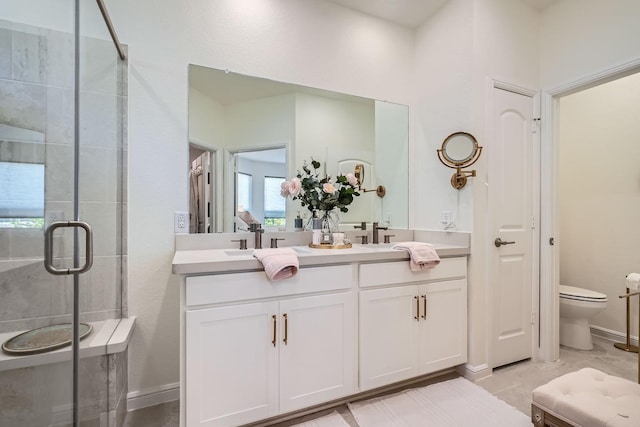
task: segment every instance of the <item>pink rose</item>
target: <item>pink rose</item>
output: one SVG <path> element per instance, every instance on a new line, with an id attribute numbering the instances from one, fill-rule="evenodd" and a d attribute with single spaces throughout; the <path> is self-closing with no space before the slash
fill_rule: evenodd
<path id="1" fill-rule="evenodd" d="M 300 193 L 301 189 L 301 182 L 299 178 L 295 177 L 288 184 L 288 191 L 290 195 L 295 197 L 296 196 Z"/>
<path id="2" fill-rule="evenodd" d="M 346 178 L 348 183 L 353 186 L 356 187 L 358 186 L 358 181 L 354 174 L 353 173 L 349 173 L 345 176 Z"/>
<path id="3" fill-rule="evenodd" d="M 290 183 L 286 180 L 281 183 L 281 191 L 280 193 L 282 197 L 287 197 L 289 194 L 289 187 Z"/>
<path id="4" fill-rule="evenodd" d="M 328 194 L 332 194 L 336 192 L 336 189 L 332 183 L 324 183 L 323 186 L 323 192 Z"/>

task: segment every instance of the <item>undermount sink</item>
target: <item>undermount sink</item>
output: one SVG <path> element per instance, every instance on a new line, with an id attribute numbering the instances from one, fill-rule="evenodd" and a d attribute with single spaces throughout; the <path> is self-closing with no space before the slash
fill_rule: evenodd
<path id="1" fill-rule="evenodd" d="M 311 249 L 307 247 L 299 246 L 295 246 L 293 247 L 292 247 L 295 252 L 302 254 L 306 254 L 311 253 Z"/>
<path id="2" fill-rule="evenodd" d="M 249 250 L 225 250 L 225 254 L 229 256 L 252 256 L 253 254 L 253 250 L 251 249 Z"/>

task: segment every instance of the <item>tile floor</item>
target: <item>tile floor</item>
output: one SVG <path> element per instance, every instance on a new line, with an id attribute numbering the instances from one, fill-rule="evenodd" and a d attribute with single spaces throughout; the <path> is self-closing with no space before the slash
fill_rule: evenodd
<path id="1" fill-rule="evenodd" d="M 530 415 L 531 394 L 534 389 L 556 377 L 586 367 L 591 367 L 636 382 L 638 378 L 636 354 L 625 352 L 614 348 L 612 342 L 603 338 L 594 336 L 594 349 L 590 352 L 561 347 L 559 360 L 555 362 L 540 362 L 526 361 L 513 364 L 494 370 L 493 375 L 475 383 L 526 414 Z M 130 412 L 127 416 L 124 427 L 179 427 L 179 403 L 175 401 Z M 273 425 L 280 427 L 287 427 L 322 416 L 337 410 L 352 427 L 358 426 L 345 405 L 293 420 Z M 430 381 L 451 379 L 450 375 Z"/>

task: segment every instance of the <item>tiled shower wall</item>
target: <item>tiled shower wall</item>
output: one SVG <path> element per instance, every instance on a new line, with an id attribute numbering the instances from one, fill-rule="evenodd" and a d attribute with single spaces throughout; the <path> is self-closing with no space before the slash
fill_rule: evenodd
<path id="1" fill-rule="evenodd" d="M 122 260 L 126 255 L 124 212 L 126 208 L 126 157 L 127 67 L 118 58 L 112 41 L 84 37 L 81 42 L 80 145 L 80 218 L 91 225 L 94 231 L 94 264 L 91 270 L 82 276 L 80 306 L 85 322 L 118 317 L 126 307 L 121 284 L 124 278 Z M 63 211 L 65 219 L 73 219 L 73 151 L 74 119 L 73 102 L 74 46 L 72 34 L 0 20 L 0 161 L 45 163 L 45 213 Z M 70 313 L 72 300 L 70 281 L 48 275 L 42 266 L 43 250 L 43 229 L 2 229 L 0 234 L 0 292 L 4 298 L 0 310 L 0 332 L 24 330 L 62 320 Z M 65 264 L 72 255 L 71 232 L 57 231 L 54 240 L 54 252 L 60 265 Z"/>
<path id="2" fill-rule="evenodd" d="M 126 253 L 127 91 L 127 63 L 119 60 L 111 40 L 82 37 L 80 57 L 80 159 L 79 178 L 80 218 L 92 225 L 94 236 L 94 261 L 92 269 L 80 276 L 80 299 L 81 321 L 96 321 L 127 316 L 126 289 Z M 0 161 L 45 164 L 45 214 L 62 210 L 64 219 L 73 219 L 74 91 L 74 34 L 0 20 Z M 73 282 L 69 276 L 51 276 L 43 267 L 43 229 L 0 228 L 0 332 L 16 332 L 71 320 Z M 56 384 L 70 385 L 70 362 L 0 372 L 0 425 L 11 419 L 10 425 L 48 425 L 58 418 L 65 419 L 66 405 L 55 403 L 56 397 L 69 401 L 67 393 L 56 389 Z M 87 425 L 117 425 L 118 414 L 126 413 L 126 352 L 81 360 L 82 390 L 88 395 L 81 404 L 81 418 L 93 421 Z M 71 232 L 59 230 L 54 236 L 55 266 L 69 266 L 73 251 Z"/>
<path id="3" fill-rule="evenodd" d="M 70 361 L 0 372 L 0 426 L 40 427 L 44 426 L 67 427 L 71 425 L 72 416 L 71 409 L 72 384 L 70 378 L 72 367 Z M 120 353 L 81 359 L 79 369 L 79 388 L 80 392 L 79 413 L 80 425 L 84 427 L 117 427 L 123 425 L 127 410 L 127 350 Z"/>

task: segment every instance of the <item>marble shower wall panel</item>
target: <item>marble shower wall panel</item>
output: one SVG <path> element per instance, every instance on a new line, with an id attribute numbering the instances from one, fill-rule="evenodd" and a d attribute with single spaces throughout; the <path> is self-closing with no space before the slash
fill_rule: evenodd
<path id="1" fill-rule="evenodd" d="M 0 20 L 0 79 L 7 79 L 11 77 L 11 25 L 9 21 L 4 20 Z"/>
<path id="2" fill-rule="evenodd" d="M 45 30 L 40 28 L 13 22 L 12 25 L 12 72 L 11 76 L 13 80 L 42 84 L 46 83 L 47 35 Z"/>
<path id="3" fill-rule="evenodd" d="M 119 177 L 119 171 L 120 167 L 119 163 L 120 151 L 112 148 L 107 148 L 88 146 L 83 146 L 80 152 L 80 166 L 79 177 L 81 185 L 80 188 L 80 200 L 88 202 L 107 202 L 114 203 L 118 201 Z"/>
<path id="4" fill-rule="evenodd" d="M 4 371 L 0 375 L 0 424 L 8 426 L 32 426 L 43 425 L 36 410 L 35 404 L 38 400 L 38 393 L 39 391 L 37 373 L 35 367 L 26 368 Z"/>
<path id="5" fill-rule="evenodd" d="M 127 409 L 128 377 L 128 351 L 123 351 L 125 352 L 108 355 L 109 361 L 109 370 L 108 377 L 109 401 L 108 405 L 109 415 L 109 426 L 122 426 L 126 415 Z"/>
<path id="6" fill-rule="evenodd" d="M 47 107 L 46 108 L 46 138 L 47 144 L 59 144 L 72 145 L 74 136 L 74 92 L 72 88 L 48 86 L 46 94 Z"/>
<path id="7" fill-rule="evenodd" d="M 9 332 L 47 325 L 46 320 L 52 313 L 52 297 L 54 284 L 60 284 L 60 278 L 54 278 L 44 270 L 42 262 L 32 262 L 0 272 L 0 292 L 3 302 L 0 306 L 0 332 Z M 2 261 L 0 266 L 6 267 L 9 263 Z M 59 292 L 57 286 L 54 292 Z"/>
<path id="8" fill-rule="evenodd" d="M 86 313 L 90 312 L 105 313 L 115 308 L 119 308 L 121 304 L 121 296 L 119 280 L 121 272 L 121 257 L 113 256 L 111 257 L 95 257 L 93 267 L 85 276 L 80 289 L 80 304 L 82 311 Z"/>
<path id="9" fill-rule="evenodd" d="M 73 34 L 60 31 L 46 30 L 47 47 L 46 68 L 46 82 L 49 87 L 56 87 L 71 90 L 74 86 L 74 39 Z"/>
<path id="10" fill-rule="evenodd" d="M 44 142 L 46 101 L 45 98 L 45 86 L 17 81 L 0 79 L 0 95 L 3 101 L 0 105 L 0 124 L 3 125 L 3 140 L 5 134 L 10 138 L 14 140 L 21 140 L 35 142 Z M 25 130 L 26 131 L 18 131 L 14 128 Z"/>
<path id="11" fill-rule="evenodd" d="M 74 150 L 72 145 L 68 144 L 52 144 L 46 143 L 45 183 L 45 211 L 57 210 L 52 205 L 52 203 L 62 203 L 67 202 L 72 209 L 73 187 L 74 172 L 73 168 Z M 69 212 L 65 212 L 65 218 L 73 218 L 73 210 Z"/>
<path id="12" fill-rule="evenodd" d="M 81 92 L 80 97 L 81 112 L 80 113 L 80 144 L 82 148 L 89 146 L 114 149 L 118 148 L 116 144 L 119 139 L 120 132 L 116 127 L 120 121 L 118 118 L 119 107 L 118 96 L 91 92 Z"/>
<path id="13" fill-rule="evenodd" d="M 123 70 L 117 53 L 111 41 L 86 37 L 81 38 L 80 53 L 80 86 L 81 92 L 90 93 L 96 93 L 113 96 L 120 95 L 123 76 Z"/>
<path id="14" fill-rule="evenodd" d="M 11 140 L 0 140 L 0 161 L 31 163 L 45 163 L 45 144 L 27 142 L 23 142 Z"/>
<path id="15" fill-rule="evenodd" d="M 0 376 L 0 426 L 69 426 L 72 418 L 71 408 L 72 384 L 70 374 L 72 366 L 70 361 L 40 366 L 3 371 Z M 118 399 L 126 401 L 126 380 L 122 382 L 122 375 L 126 373 L 126 352 L 115 355 L 101 356 L 81 359 L 79 368 L 80 390 L 79 417 L 83 426 L 91 425 L 115 427 L 121 425 L 110 421 L 110 412 L 118 410 Z"/>

